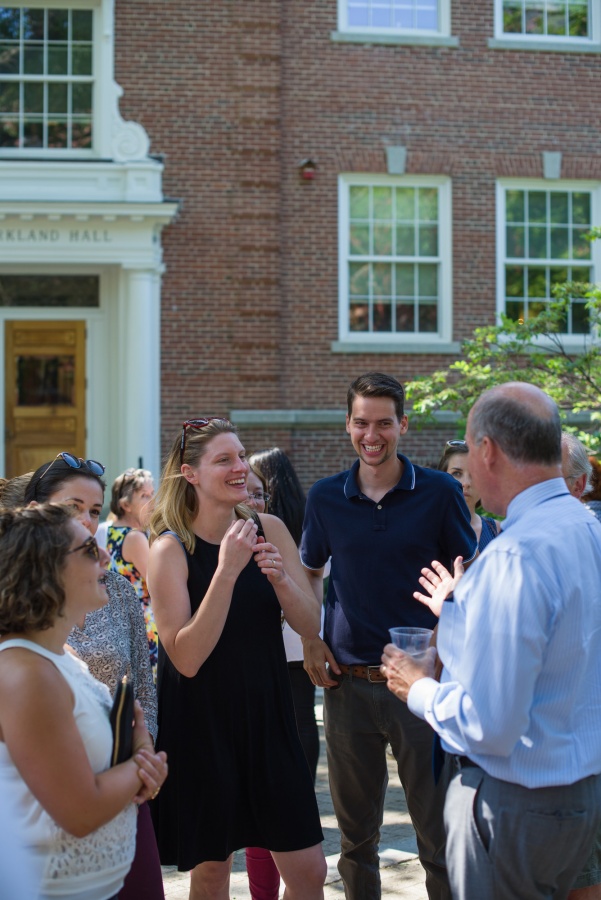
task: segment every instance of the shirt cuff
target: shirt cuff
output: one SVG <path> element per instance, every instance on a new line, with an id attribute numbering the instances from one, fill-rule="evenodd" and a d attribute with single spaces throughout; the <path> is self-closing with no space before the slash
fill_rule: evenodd
<path id="1" fill-rule="evenodd" d="M 431 711 L 433 704 L 435 694 L 440 684 L 434 678 L 424 677 L 415 682 L 411 687 L 409 691 L 407 701 L 408 707 L 412 713 L 422 719 L 426 719 L 426 713 Z"/>

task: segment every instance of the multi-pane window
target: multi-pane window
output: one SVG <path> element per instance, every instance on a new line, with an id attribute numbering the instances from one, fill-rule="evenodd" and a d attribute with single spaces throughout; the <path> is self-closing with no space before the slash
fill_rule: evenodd
<path id="1" fill-rule="evenodd" d="M 439 28 L 439 0 L 345 0 L 346 6 L 347 26 L 351 28 L 388 29 L 406 31 L 418 31 L 437 32 Z"/>
<path id="2" fill-rule="evenodd" d="M 528 37 L 577 38 L 591 39 L 591 0 L 502 0 L 502 21 L 503 35 L 523 35 Z"/>
<path id="3" fill-rule="evenodd" d="M 439 301 L 440 283 L 439 188 L 435 186 L 415 186 L 351 184 L 348 189 L 348 228 L 346 254 L 348 297 L 348 333 L 391 334 L 435 333 L 439 331 Z"/>
<path id="4" fill-rule="evenodd" d="M 553 287 L 566 282 L 585 283 L 592 281 L 591 244 L 585 237 L 591 228 L 591 193 L 586 191 L 556 190 L 529 190 L 507 189 L 505 193 L 505 259 L 504 270 L 506 315 L 517 321 L 523 321 L 543 311 L 553 296 Z M 586 333 L 589 329 L 585 300 L 575 291 L 565 325 L 565 332 L 575 334 Z"/>
<path id="5" fill-rule="evenodd" d="M 88 9 L 0 6 L 0 149 L 17 148 L 44 149 L 90 149 L 92 145 L 93 47 L 93 12 Z"/>

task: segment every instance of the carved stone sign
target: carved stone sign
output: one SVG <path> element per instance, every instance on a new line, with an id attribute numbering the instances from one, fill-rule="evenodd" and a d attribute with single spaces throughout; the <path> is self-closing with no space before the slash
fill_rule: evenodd
<path id="1" fill-rule="evenodd" d="M 111 243 L 113 238 L 109 230 L 100 228 L 72 228 L 66 229 L 37 227 L 33 228 L 21 227 L 0 227 L 0 244 L 45 244 L 58 243 L 81 244 L 104 244 Z"/>

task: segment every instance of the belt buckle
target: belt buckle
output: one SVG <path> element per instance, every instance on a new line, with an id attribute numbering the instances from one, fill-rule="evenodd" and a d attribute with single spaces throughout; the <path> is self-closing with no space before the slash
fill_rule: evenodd
<path id="1" fill-rule="evenodd" d="M 380 667 L 378 666 L 367 666 L 367 680 L 371 683 L 378 683 L 378 680 L 372 680 L 371 674 L 374 669 L 377 674 L 381 674 L 380 671 Z"/>

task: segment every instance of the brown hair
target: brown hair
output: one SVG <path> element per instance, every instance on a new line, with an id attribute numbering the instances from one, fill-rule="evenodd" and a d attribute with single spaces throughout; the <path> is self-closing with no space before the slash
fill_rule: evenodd
<path id="1" fill-rule="evenodd" d="M 153 482 L 152 474 L 149 470 L 128 468 L 120 475 L 113 482 L 111 494 L 110 511 L 114 516 L 119 517 L 125 512 L 121 505 L 121 501 L 125 500 L 130 504 L 134 494 L 143 487 L 146 482 Z"/>
<path id="2" fill-rule="evenodd" d="M 448 472 L 449 460 L 452 455 L 459 454 L 468 454 L 468 448 L 465 441 L 456 441 L 452 442 L 447 442 L 445 449 L 437 465 L 438 470 Z"/>
<path id="3" fill-rule="evenodd" d="M 594 456 L 589 456 L 589 461 L 592 467 L 592 472 L 589 479 L 591 489 L 583 495 L 581 499 L 584 501 L 597 501 L 601 500 L 601 464 Z"/>
<path id="4" fill-rule="evenodd" d="M 46 630 L 51 627 L 62 613 L 65 601 L 63 582 L 63 571 L 73 535 L 67 525 L 73 517 L 72 509 L 60 504 L 46 504 L 21 509 L 0 511 L 0 635 Z"/>
<path id="5" fill-rule="evenodd" d="M 25 491 L 31 480 L 33 472 L 29 472 L 10 479 L 0 479 L 0 508 L 14 509 L 25 505 Z"/>
<path id="6" fill-rule="evenodd" d="M 393 400 L 397 417 L 400 421 L 404 413 L 404 402 L 405 396 L 403 387 L 394 377 L 378 372 L 370 372 L 364 374 L 353 381 L 349 387 L 347 395 L 347 409 L 349 418 L 352 414 L 352 408 L 354 400 L 357 396 L 366 397 L 387 397 Z"/>
<path id="7" fill-rule="evenodd" d="M 251 471 L 255 476 L 260 481 L 263 488 L 264 493 L 267 494 L 269 493 L 267 480 L 258 466 L 253 460 L 251 456 L 248 460 Z M 268 501 L 265 501 L 265 512 L 269 511 L 268 510 Z"/>

